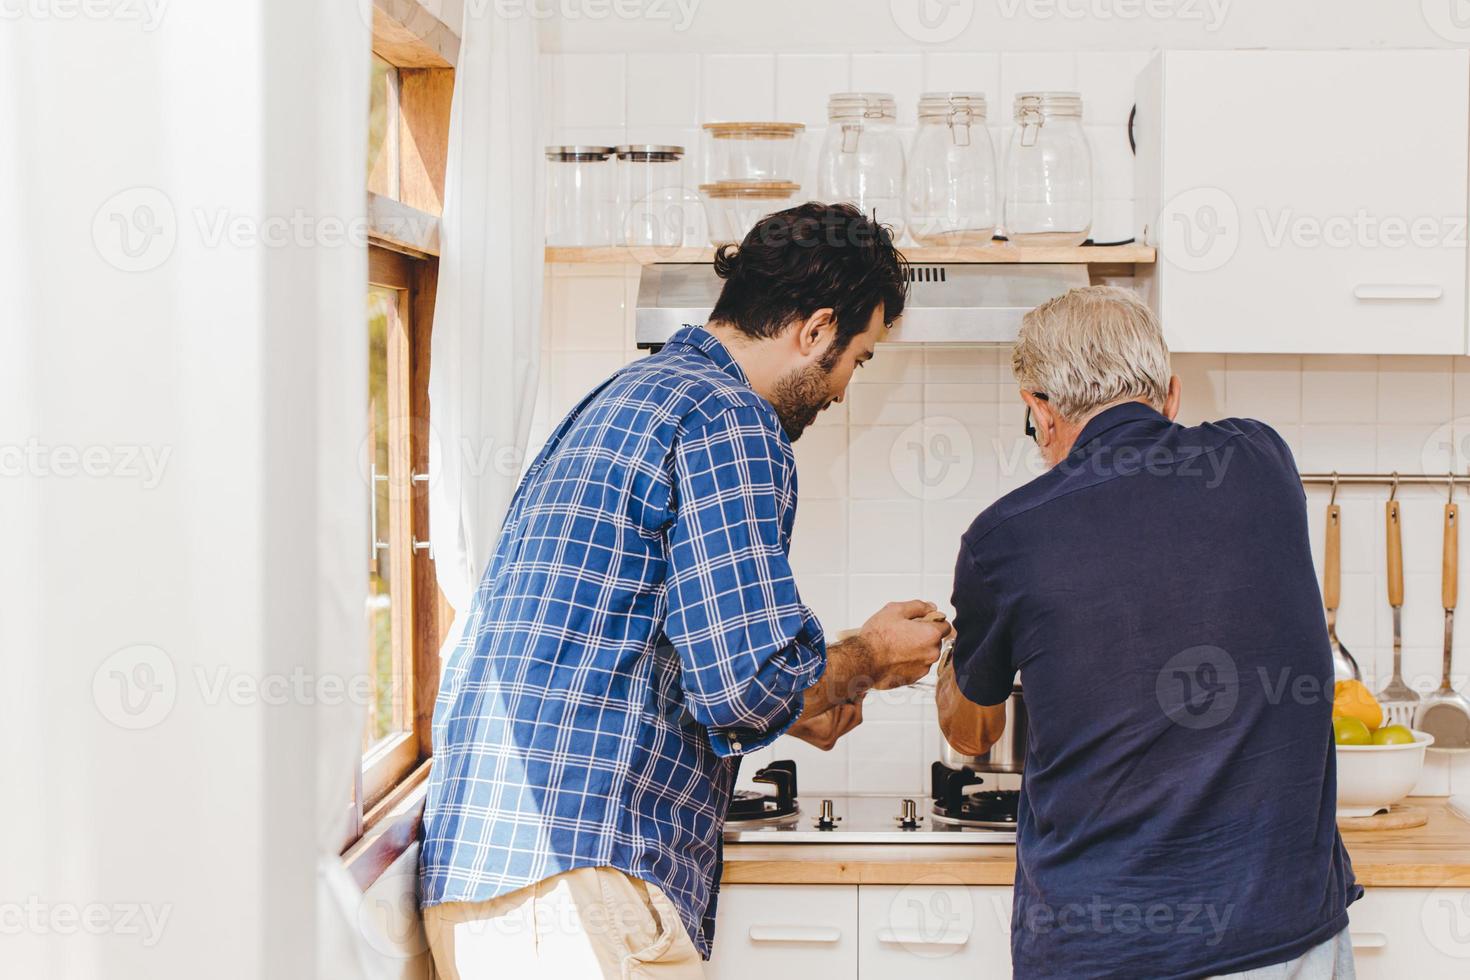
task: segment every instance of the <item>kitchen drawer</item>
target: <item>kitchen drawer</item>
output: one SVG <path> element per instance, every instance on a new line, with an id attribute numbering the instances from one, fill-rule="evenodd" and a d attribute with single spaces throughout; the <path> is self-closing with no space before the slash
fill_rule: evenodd
<path id="1" fill-rule="evenodd" d="M 720 890 L 714 951 L 706 972 L 709 980 L 814 980 L 846 980 L 858 975 L 858 887 L 850 885 L 727 885 Z"/>
<path id="2" fill-rule="evenodd" d="M 904 886 L 861 886 L 858 890 L 859 977 L 863 980 L 907 980 L 918 975 L 928 980 L 1010 976 L 1010 924 L 1012 905 L 1011 887 L 969 887 L 935 878 Z"/>
<path id="3" fill-rule="evenodd" d="M 1365 897 L 1348 909 L 1358 980 L 1461 980 L 1470 975 L 1470 888 L 1435 888 L 1417 889 L 1383 888 L 1367 890 Z"/>

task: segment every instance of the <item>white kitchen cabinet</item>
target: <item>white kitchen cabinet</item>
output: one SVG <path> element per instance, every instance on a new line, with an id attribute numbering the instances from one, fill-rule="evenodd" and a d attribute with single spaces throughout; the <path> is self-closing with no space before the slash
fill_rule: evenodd
<path id="1" fill-rule="evenodd" d="M 971 980 L 982 977 L 1007 977 L 1011 976 L 1010 937 L 1012 889 L 1008 887 L 973 887 L 935 881 L 922 881 L 906 886 L 861 886 L 858 891 L 859 980 L 908 980 L 917 976 L 929 980 Z"/>
<path id="2" fill-rule="evenodd" d="M 1138 266 L 1140 285 L 1160 316 L 1170 347 L 1179 352 L 1223 352 L 1464 354 L 1467 349 L 1467 147 L 1470 135 L 1470 51 L 1170 51 L 1157 55 L 1138 79 L 1135 230 L 1140 240 L 1159 249 L 1156 266 Z"/>
<path id="3" fill-rule="evenodd" d="M 706 972 L 710 980 L 813 980 L 844 980 L 858 976 L 858 887 L 850 885 L 726 885 L 720 890 L 714 951 Z"/>
<path id="4" fill-rule="evenodd" d="M 1357 977 L 1361 980 L 1461 980 L 1470 975 L 1470 888 L 1368 888 L 1364 898 L 1350 906 L 1349 913 Z"/>

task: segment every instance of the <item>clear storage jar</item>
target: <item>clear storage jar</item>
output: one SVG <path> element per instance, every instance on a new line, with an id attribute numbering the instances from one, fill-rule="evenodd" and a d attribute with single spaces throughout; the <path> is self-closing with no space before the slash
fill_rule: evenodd
<path id="1" fill-rule="evenodd" d="M 724 181 L 701 185 L 700 190 L 704 199 L 711 245 L 738 244 L 763 216 L 792 207 L 792 200 L 800 190 L 799 184 L 786 181 Z"/>
<path id="2" fill-rule="evenodd" d="M 613 244 L 612 217 L 616 204 L 615 169 L 611 161 L 615 148 L 607 146 L 567 146 L 547 146 L 545 153 L 547 161 L 547 244 L 554 246 L 597 246 Z"/>
<path id="3" fill-rule="evenodd" d="M 830 96 L 828 108 L 829 124 L 819 156 L 817 197 L 828 203 L 850 203 L 880 222 L 892 226 L 895 239 L 902 238 L 905 170 L 904 148 L 896 127 L 896 104 L 892 95 L 881 93 L 839 93 Z"/>
<path id="4" fill-rule="evenodd" d="M 797 153 L 805 124 L 778 122 L 717 122 L 704 124 L 709 181 L 714 182 L 742 180 L 785 181 L 795 177 Z"/>
<path id="5" fill-rule="evenodd" d="M 1021 246 L 1073 246 L 1082 244 L 1090 233 L 1092 218 L 1092 169 L 1090 148 L 1082 126 L 1082 97 L 1074 92 L 1018 93 L 1014 106 L 1014 128 L 1007 153 L 1004 225 L 1009 241 Z"/>
<path id="6" fill-rule="evenodd" d="M 997 223 L 997 174 L 993 146 L 986 124 L 987 108 L 983 93 L 924 93 L 918 105 L 919 124 L 907 164 L 905 213 L 909 234 L 921 245 L 985 245 L 991 243 Z"/>
<path id="7" fill-rule="evenodd" d="M 683 245 L 686 221 L 686 204 L 683 183 L 683 161 L 685 150 L 683 146 L 641 144 L 615 147 L 618 175 L 617 235 L 622 243 L 631 246 L 678 246 Z"/>

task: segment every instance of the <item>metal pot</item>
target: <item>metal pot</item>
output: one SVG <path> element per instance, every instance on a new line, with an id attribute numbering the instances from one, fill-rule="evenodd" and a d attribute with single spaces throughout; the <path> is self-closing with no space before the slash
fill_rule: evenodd
<path id="1" fill-rule="evenodd" d="M 984 755 L 972 756 L 959 753 L 941 735 L 942 749 L 941 753 L 944 764 L 953 768 L 965 767 L 977 772 L 1021 774 L 1024 768 L 1028 735 L 1028 717 L 1021 686 L 1016 684 L 1005 704 L 1005 728 L 1001 737 Z"/>

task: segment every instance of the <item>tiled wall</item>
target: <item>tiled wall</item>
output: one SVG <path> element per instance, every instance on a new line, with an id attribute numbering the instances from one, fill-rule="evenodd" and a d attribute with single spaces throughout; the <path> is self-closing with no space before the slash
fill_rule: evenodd
<path id="1" fill-rule="evenodd" d="M 1041 471 L 1023 428 L 1005 350 L 887 348 L 858 376 L 845 403 L 829 410 L 797 444 L 801 500 L 792 558 L 804 596 L 831 632 L 856 626 L 887 600 L 919 596 L 946 604 L 959 534 L 985 505 Z M 808 169 L 825 123 L 826 94 L 845 89 L 889 90 L 899 97 L 901 126 L 913 126 L 916 95 L 929 89 L 978 89 L 990 95 L 997 140 L 1005 139 L 1010 94 L 1029 88 L 1078 88 L 1086 100 L 1086 121 L 1096 154 L 1097 240 L 1129 237 L 1131 170 L 1124 125 L 1142 52 L 833 54 L 685 53 L 568 53 L 544 57 L 549 142 L 678 142 L 692 148 L 688 184 L 699 183 L 698 124 L 705 120 L 775 117 L 809 124 Z M 1470 358 L 1219 356 L 1176 356 L 1185 391 L 1183 421 L 1249 415 L 1273 424 L 1293 447 L 1302 470 L 1441 472 L 1470 463 L 1458 441 L 1470 439 Z M 544 364 L 535 441 L 590 387 L 631 358 L 637 269 L 555 265 L 548 270 Z M 744 778 L 773 756 L 798 759 L 803 792 L 923 792 L 928 766 L 939 754 L 931 696 L 920 690 L 869 696 L 864 725 L 827 754 L 789 738 L 746 762 Z M 1339 631 L 1377 690 L 1390 668 L 1391 634 L 1384 579 L 1383 489 L 1351 488 L 1338 493 L 1344 509 L 1343 597 Z M 1442 491 L 1404 487 L 1406 673 L 1420 690 L 1437 685 L 1443 624 L 1439 587 Z M 1308 497 L 1318 561 L 1326 490 L 1313 488 Z M 1432 761 L 1421 789 L 1447 790 L 1452 777 L 1443 761 Z M 1455 680 L 1463 686 L 1470 671 L 1470 646 L 1464 640 Z M 1463 760 L 1456 787 L 1470 792 L 1470 760 Z"/>
<path id="2" fill-rule="evenodd" d="M 988 96 L 990 127 L 1000 166 L 1010 137 L 1012 100 L 1016 92 L 1041 89 L 1078 90 L 1084 95 L 1084 124 L 1092 149 L 1094 172 L 1094 241 L 1109 242 L 1132 238 L 1132 159 L 1126 129 L 1136 73 L 1148 59 L 1146 51 L 1060 53 L 937 52 L 886 54 L 565 53 L 544 55 L 542 65 L 548 144 L 670 143 L 687 147 L 683 183 L 693 203 L 704 174 L 702 122 L 776 119 L 807 124 L 798 171 L 790 176 L 810 192 L 816 188 L 815 162 L 826 127 L 826 102 L 830 93 L 853 90 L 890 92 L 896 96 L 905 146 L 910 143 L 921 91 L 980 91 Z M 692 214 L 692 232 L 703 243 L 702 214 Z"/>
<path id="3" fill-rule="evenodd" d="M 856 626 L 888 600 L 921 597 L 947 606 L 958 537 L 985 505 L 1041 472 L 1041 462 L 1024 433 L 1006 349 L 886 347 L 855 379 L 845 402 L 824 413 L 796 445 L 801 498 L 792 556 L 802 594 L 831 633 Z M 1176 355 L 1173 366 L 1184 386 L 1183 422 L 1232 416 L 1256 417 L 1273 424 L 1292 447 L 1302 471 L 1446 472 L 1470 436 L 1470 358 Z M 631 341 L 637 270 L 555 265 L 548 271 L 544 360 L 535 441 L 590 387 L 638 353 Z M 798 759 L 804 792 L 921 792 L 929 763 L 939 756 L 931 695 L 921 690 L 870 695 L 864 725 L 829 754 L 791 739 L 747 762 L 745 777 L 772 756 Z M 1383 509 L 1387 488 L 1344 487 L 1337 496 L 1343 510 L 1343 596 L 1338 631 L 1377 690 L 1391 671 L 1391 620 L 1386 598 Z M 1403 505 L 1406 594 L 1404 613 L 1405 672 L 1414 686 L 1427 691 L 1438 685 L 1444 629 L 1439 582 L 1444 489 L 1405 487 L 1398 492 Z M 1320 565 L 1326 488 L 1308 489 L 1315 555 Z M 1469 625 L 1459 631 L 1455 684 L 1470 682 Z M 1432 761 L 1423 789 L 1449 787 L 1448 768 Z M 1464 761 L 1457 787 L 1470 792 L 1470 760 Z"/>

